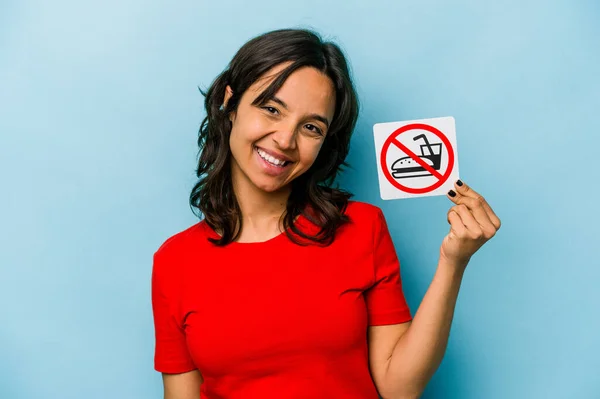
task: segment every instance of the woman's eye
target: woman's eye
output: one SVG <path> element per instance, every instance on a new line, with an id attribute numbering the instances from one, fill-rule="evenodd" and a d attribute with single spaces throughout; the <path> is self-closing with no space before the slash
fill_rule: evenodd
<path id="1" fill-rule="evenodd" d="M 305 127 L 312 132 L 319 133 L 317 134 L 322 135 L 322 132 L 320 128 L 316 127 L 317 126 L 310 124 L 305 125 Z"/>
<path id="2" fill-rule="evenodd" d="M 268 112 L 275 115 L 276 114 L 278 114 L 278 110 L 275 108 L 270 106 L 266 106 L 262 108 L 268 111 L 266 112 Z"/>

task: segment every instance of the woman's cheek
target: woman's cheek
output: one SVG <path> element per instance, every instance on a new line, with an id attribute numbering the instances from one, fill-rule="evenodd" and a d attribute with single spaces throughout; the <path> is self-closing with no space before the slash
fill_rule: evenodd
<path id="1" fill-rule="evenodd" d="M 319 154 L 321 148 L 321 144 L 317 144 L 313 142 L 308 145 L 304 146 L 305 151 L 301 151 L 300 159 L 302 159 L 306 169 L 310 168 L 316 160 Z"/>
<path id="2" fill-rule="evenodd" d="M 259 136 L 268 132 L 270 124 L 265 118 L 257 117 L 253 119 L 253 123 L 250 125 L 253 135 Z"/>

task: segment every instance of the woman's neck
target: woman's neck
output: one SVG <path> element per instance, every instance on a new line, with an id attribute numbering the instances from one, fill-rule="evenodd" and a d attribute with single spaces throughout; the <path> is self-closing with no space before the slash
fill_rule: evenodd
<path id="1" fill-rule="evenodd" d="M 274 237 L 282 233 L 283 229 L 281 221 L 281 217 L 285 212 L 288 199 L 291 192 L 291 187 L 286 187 L 275 192 L 266 192 L 258 188 L 250 181 L 246 177 L 238 176 L 234 174 L 232 179 L 233 189 L 241 211 L 242 221 L 242 228 L 238 240 L 240 242 L 254 242 L 265 241 Z"/>

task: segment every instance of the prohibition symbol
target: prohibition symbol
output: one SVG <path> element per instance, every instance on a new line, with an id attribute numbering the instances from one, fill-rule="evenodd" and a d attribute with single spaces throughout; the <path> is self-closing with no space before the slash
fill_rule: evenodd
<path id="1" fill-rule="evenodd" d="M 380 153 L 380 167 L 385 177 L 390 184 L 401 191 L 412 194 L 423 194 L 428 193 L 442 186 L 448 179 L 452 173 L 455 161 L 454 151 L 449 140 L 441 131 L 434 127 L 423 123 L 413 123 L 401 127 L 396 130 L 385 140 Z M 420 146 L 422 155 L 417 155 L 399 140 L 400 135 L 404 139 L 416 130 L 424 130 L 434 135 L 441 140 L 441 143 L 430 144 L 426 134 L 415 135 L 413 141 L 421 140 L 426 143 Z M 437 180 L 432 184 L 426 187 L 414 188 L 400 183 L 397 179 L 404 179 L 403 181 L 420 176 L 434 176 Z M 388 152 L 393 145 L 407 155 L 390 165 L 387 164 Z M 444 148 L 446 149 L 448 160 L 447 167 L 443 173 L 439 172 Z"/>

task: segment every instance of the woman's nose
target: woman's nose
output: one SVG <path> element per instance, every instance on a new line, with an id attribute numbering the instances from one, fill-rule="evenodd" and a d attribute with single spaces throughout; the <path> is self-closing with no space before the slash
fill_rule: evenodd
<path id="1" fill-rule="evenodd" d="M 273 140 L 280 149 L 285 150 L 291 150 L 295 149 L 296 145 L 296 134 L 294 129 L 291 128 L 287 129 L 283 129 L 279 130 L 273 134 Z"/>

